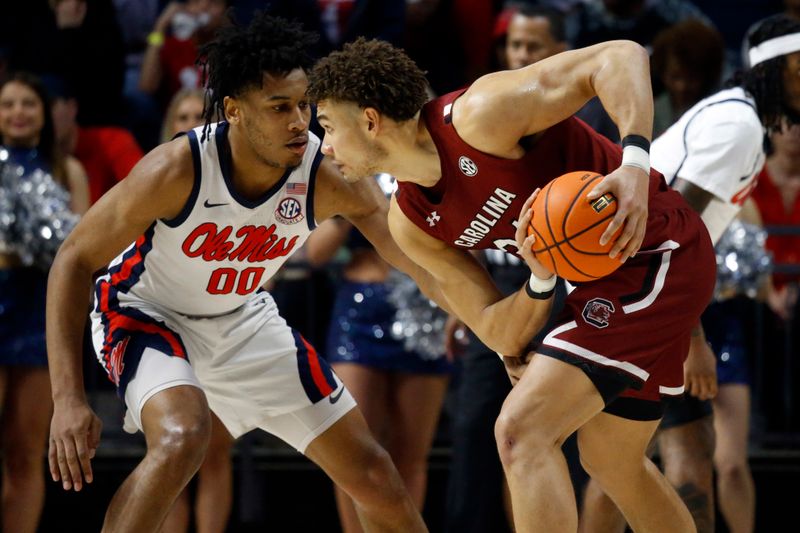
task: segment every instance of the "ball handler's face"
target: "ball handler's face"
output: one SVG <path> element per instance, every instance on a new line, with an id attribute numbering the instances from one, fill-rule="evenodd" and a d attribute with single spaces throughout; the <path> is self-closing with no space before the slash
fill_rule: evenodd
<path id="1" fill-rule="evenodd" d="M 293 168 L 300 164 L 308 143 L 308 127 L 310 119 L 310 105 L 305 95 L 308 83 L 305 72 L 301 69 L 294 69 L 283 78 L 265 73 L 262 86 L 249 88 L 236 98 L 225 97 L 225 114 L 232 127 L 240 128 L 250 147 L 260 161 L 269 166 L 279 168 Z"/>
<path id="2" fill-rule="evenodd" d="M 380 165 L 387 154 L 375 140 L 373 132 L 374 125 L 370 123 L 363 110 L 354 103 L 323 100 L 317 103 L 317 119 L 325 131 L 321 149 L 322 153 L 331 158 L 347 181 L 354 182 L 364 177 L 374 176 L 380 172 Z"/>

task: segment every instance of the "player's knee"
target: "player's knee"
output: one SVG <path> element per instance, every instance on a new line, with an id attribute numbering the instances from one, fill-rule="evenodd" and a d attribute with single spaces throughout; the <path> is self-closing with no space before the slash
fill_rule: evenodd
<path id="1" fill-rule="evenodd" d="M 508 409 L 504 407 L 495 424 L 495 434 L 498 450 L 502 463 L 507 467 L 522 460 L 528 463 L 543 458 L 545 454 L 561 447 L 562 439 L 548 431 L 548 425 L 535 423 L 537 418 L 533 412 L 528 416 L 524 416 L 520 413 L 515 413 L 513 409 Z"/>
<path id="2" fill-rule="evenodd" d="M 185 466 L 191 467 L 196 470 L 203 461 L 210 438 L 210 419 L 206 416 L 198 416 L 194 417 L 188 417 L 181 420 L 171 420 L 160 429 L 159 433 L 155 439 L 148 439 L 148 452 L 163 459 L 176 467 Z"/>
<path id="3" fill-rule="evenodd" d="M 393 498 L 398 490 L 402 490 L 402 480 L 398 485 L 399 475 L 389 454 L 376 441 L 362 447 L 353 463 L 353 468 L 359 475 L 351 478 L 348 482 L 341 484 L 341 488 L 347 492 L 352 498 L 363 506 L 369 506 L 371 502 Z"/>
<path id="4" fill-rule="evenodd" d="M 732 481 L 740 481 L 746 479 L 749 475 L 749 467 L 745 459 L 741 459 L 732 457 L 721 457 L 716 460 L 714 465 L 718 476 L 722 479 Z"/>
<path id="5" fill-rule="evenodd" d="M 376 444 L 368 452 L 363 459 L 363 473 L 365 485 L 371 488 L 378 488 L 391 489 L 394 485 L 398 477 L 397 470 L 388 453 L 383 448 Z"/>

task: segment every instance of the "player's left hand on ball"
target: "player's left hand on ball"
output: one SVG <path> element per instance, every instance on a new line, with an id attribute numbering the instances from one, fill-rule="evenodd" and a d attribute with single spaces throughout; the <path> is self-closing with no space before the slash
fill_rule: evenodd
<path id="1" fill-rule="evenodd" d="M 624 228 L 611 248 L 609 256 L 613 258 L 617 257 L 622 262 L 635 255 L 641 246 L 644 238 L 648 215 L 649 175 L 639 168 L 631 166 L 622 166 L 609 174 L 592 189 L 587 196 L 590 201 L 600 197 L 604 194 L 610 192 L 615 196 L 618 205 L 616 214 L 601 237 L 600 244 L 604 245 L 608 243 L 619 228 Z"/>
<path id="2" fill-rule="evenodd" d="M 528 235 L 528 228 L 533 217 L 532 205 L 541 190 L 538 187 L 525 202 L 522 208 L 519 216 L 515 234 L 515 238 L 520 254 L 532 272 L 540 279 L 548 279 L 554 275 L 537 260 L 532 250 L 536 239 L 534 234 Z"/>

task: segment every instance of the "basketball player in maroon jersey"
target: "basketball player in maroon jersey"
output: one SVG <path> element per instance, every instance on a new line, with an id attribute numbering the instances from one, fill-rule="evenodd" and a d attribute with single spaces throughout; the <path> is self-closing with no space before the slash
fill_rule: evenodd
<path id="1" fill-rule="evenodd" d="M 692 518 L 675 492 L 644 453 L 662 415 L 661 394 L 683 394 L 682 361 L 688 350 L 689 334 L 710 298 L 714 282 L 714 258 L 710 240 L 700 218 L 657 172 L 650 172 L 648 151 L 652 122 L 652 97 L 646 51 L 632 42 L 614 41 L 560 54 L 519 70 L 488 74 L 469 87 L 426 103 L 424 74 L 402 52 L 385 43 L 361 39 L 319 62 L 310 75 L 309 96 L 318 103 L 318 118 L 326 133 L 321 150 L 333 158 L 347 179 L 354 181 L 381 171 L 394 175 L 400 183 L 389 212 L 389 226 L 400 247 L 436 279 L 451 309 L 490 347 L 501 355 L 515 384 L 495 425 L 499 451 L 509 483 L 517 532 L 575 532 L 578 512 L 560 444 L 577 429 L 583 465 L 618 504 L 635 531 L 695 532 Z M 587 196 L 592 199 L 610 191 L 618 200 L 618 212 L 600 240 L 605 244 L 619 227 L 622 231 L 609 252 L 625 264 L 612 275 L 577 287 L 568 297 L 560 319 L 531 357 L 520 353 L 547 318 L 555 278 L 532 256 L 533 237 L 525 237 L 535 191 L 553 178 L 573 170 L 593 170 L 607 175 Z M 532 270 L 531 280 L 520 290 L 504 299 L 469 250 L 489 248 L 516 249 Z M 570 115 L 597 94 L 624 137 L 622 150 Z"/>

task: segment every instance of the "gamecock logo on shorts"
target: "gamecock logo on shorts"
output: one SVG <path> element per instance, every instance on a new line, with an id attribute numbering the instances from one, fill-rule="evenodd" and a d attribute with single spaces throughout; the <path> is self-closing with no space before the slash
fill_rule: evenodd
<path id="1" fill-rule="evenodd" d="M 284 198 L 279 204 L 275 214 L 277 220 L 284 224 L 296 224 L 304 219 L 300 202 L 294 198 Z"/>
<path id="2" fill-rule="evenodd" d="M 587 302 L 582 312 L 583 319 L 589 324 L 600 329 L 605 328 L 609 325 L 611 316 L 615 309 L 613 304 L 608 300 L 601 298 L 595 298 Z"/>

